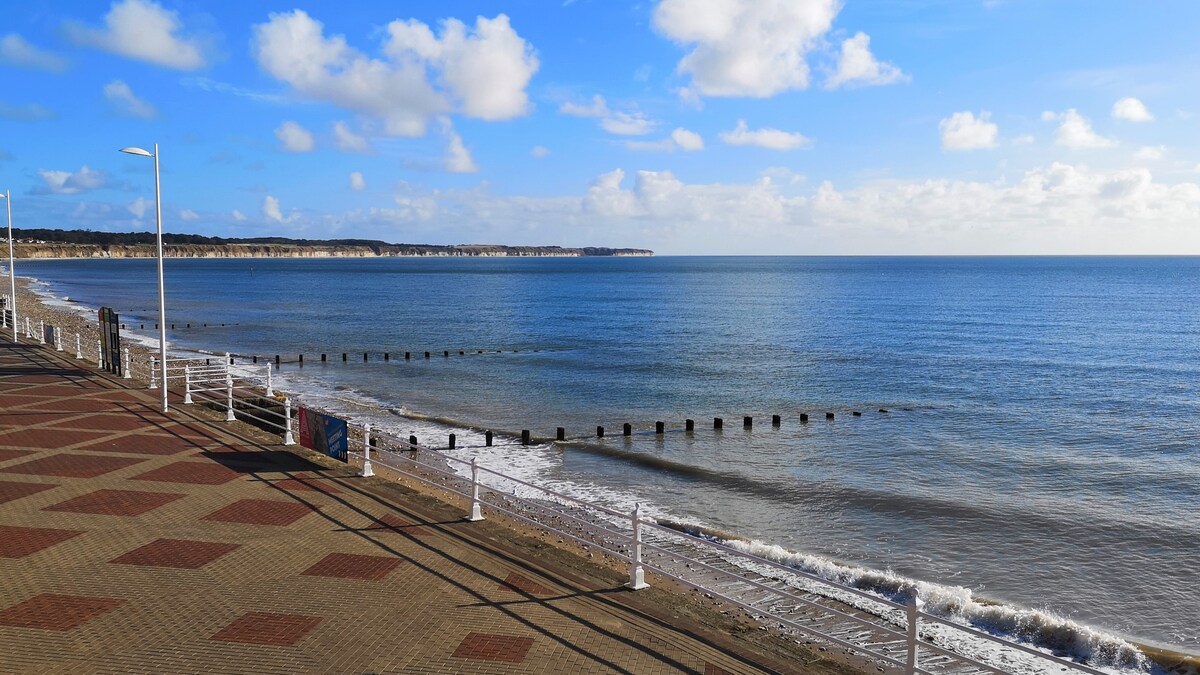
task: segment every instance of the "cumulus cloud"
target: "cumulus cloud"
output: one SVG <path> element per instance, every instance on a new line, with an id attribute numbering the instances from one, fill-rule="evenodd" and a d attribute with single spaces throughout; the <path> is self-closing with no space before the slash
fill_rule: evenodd
<path id="1" fill-rule="evenodd" d="M 1045 111 L 1042 115 L 1043 121 L 1059 121 L 1055 136 L 1057 144 L 1072 149 L 1096 149 L 1110 147 L 1116 144 L 1114 140 L 1101 136 L 1094 131 L 1089 120 L 1072 108 L 1062 113 L 1055 113 L 1051 111 Z"/>
<path id="2" fill-rule="evenodd" d="M 263 216 L 270 220 L 280 223 L 284 223 L 284 217 L 282 213 L 278 199 L 270 194 L 264 197 L 261 208 L 261 212 Z"/>
<path id="3" fill-rule="evenodd" d="M 1134 155 L 1136 159 L 1146 161 L 1157 161 L 1165 158 L 1168 148 L 1163 144 L 1158 146 L 1144 146 L 1138 149 Z"/>
<path id="4" fill-rule="evenodd" d="M 58 116 L 54 111 L 40 104 L 32 103 L 15 105 L 0 101 L 0 118 L 16 121 L 37 121 L 54 119 Z"/>
<path id="5" fill-rule="evenodd" d="M 691 49 L 678 64 L 677 72 L 691 76 L 691 87 L 684 89 L 709 96 L 769 97 L 787 90 L 808 88 L 810 72 L 806 56 L 821 44 L 821 39 L 830 29 L 841 4 L 838 0 L 662 0 L 654 10 L 653 25 L 662 35 Z"/>
<path id="6" fill-rule="evenodd" d="M 275 130 L 275 136 L 279 139 L 282 149 L 288 152 L 303 153 L 312 151 L 315 145 L 313 135 L 303 127 L 294 121 L 285 121 L 280 127 Z"/>
<path id="7" fill-rule="evenodd" d="M 126 205 L 126 209 L 138 219 L 141 219 L 152 205 L 151 201 L 143 197 L 139 197 Z"/>
<path id="8" fill-rule="evenodd" d="M 551 153 L 549 149 L 540 145 L 532 147 L 530 151 L 531 156 L 539 159 L 544 158 L 550 155 Z"/>
<path id="9" fill-rule="evenodd" d="M 669 137 L 658 141 L 625 141 L 625 147 L 634 150 L 657 151 L 673 152 L 677 150 L 690 151 L 698 151 L 704 149 L 704 143 L 702 138 L 699 134 L 683 128 L 676 128 Z"/>
<path id="10" fill-rule="evenodd" d="M 594 117 L 598 118 L 607 116 L 609 113 L 609 109 L 605 100 L 601 95 L 595 94 L 590 102 L 581 104 L 572 102 L 565 102 L 559 107 L 559 113 L 579 117 Z"/>
<path id="11" fill-rule="evenodd" d="M 990 113 L 982 110 L 978 118 L 970 111 L 956 112 L 951 117 L 941 120 L 939 126 L 942 148 L 948 150 L 968 150 L 994 148 L 998 134 L 998 125 L 989 121 Z"/>
<path id="12" fill-rule="evenodd" d="M 115 80 L 104 86 L 103 91 L 105 97 L 117 112 L 123 115 L 145 119 L 154 119 L 157 115 L 157 111 L 153 105 L 135 95 L 127 83 L 121 80 Z"/>
<path id="13" fill-rule="evenodd" d="M 599 125 L 606 131 L 615 135 L 644 135 L 651 132 L 656 126 L 654 122 L 641 112 L 635 111 L 618 111 L 610 109 L 602 95 L 596 94 L 589 103 L 564 102 L 559 109 L 559 113 L 578 117 L 599 118 Z"/>
<path id="14" fill-rule="evenodd" d="M 205 66 L 205 60 L 199 40 L 179 34 L 183 27 L 176 12 L 168 10 L 150 0 L 122 0 L 113 4 L 105 18 L 103 27 L 92 27 L 70 22 L 66 27 L 67 35 L 77 44 L 95 47 L 130 58 L 182 70 L 193 70 Z"/>
<path id="15" fill-rule="evenodd" d="M 370 147 L 366 138 L 351 131 L 344 121 L 336 121 L 333 126 L 333 132 L 336 146 L 341 150 L 348 152 L 353 152 L 364 153 L 369 151 Z"/>
<path id="16" fill-rule="evenodd" d="M 240 210 L 234 209 L 231 213 L 232 219 L 237 222 L 245 221 L 247 218 Z"/>
<path id="17" fill-rule="evenodd" d="M 1113 105 L 1111 114 L 1114 118 L 1132 122 L 1145 122 L 1152 121 L 1154 118 L 1143 103 L 1139 99 L 1132 97 L 1126 97 L 1119 100 Z"/>
<path id="18" fill-rule="evenodd" d="M 742 146 L 751 145 L 779 151 L 803 148 L 811 144 L 812 140 L 797 132 L 788 132 L 772 128 L 764 128 L 751 131 L 744 120 L 739 119 L 735 129 L 718 134 L 720 138 L 725 144 Z"/>
<path id="19" fill-rule="evenodd" d="M 357 191 L 361 191 L 365 189 L 366 185 L 365 179 L 362 173 L 357 171 L 349 173 L 349 186 L 351 190 Z"/>
<path id="20" fill-rule="evenodd" d="M 445 160 L 445 168 L 449 171 L 455 173 L 477 173 L 478 168 L 464 144 L 460 135 L 453 129 L 448 120 L 443 120 L 443 131 L 447 138 L 447 152 Z"/>
<path id="21" fill-rule="evenodd" d="M 37 170 L 44 184 L 36 187 L 31 191 L 35 194 L 48 194 L 71 195 L 92 191 L 104 187 L 107 182 L 107 176 L 104 172 L 91 169 L 84 164 L 79 171 L 75 172 L 56 170 Z"/>
<path id="22" fill-rule="evenodd" d="M 878 61 L 870 50 L 870 36 L 859 31 L 855 36 L 843 41 L 836 69 L 824 83 L 825 88 L 834 89 L 843 86 L 860 86 L 883 85 L 909 81 L 910 78 L 897 67 L 889 63 Z"/>
<path id="23" fill-rule="evenodd" d="M 66 59 L 54 53 L 37 48 L 32 45 L 19 35 L 15 33 L 9 33 L 0 39 L 0 63 L 11 66 L 34 69 L 52 72 L 63 72 L 69 64 Z"/>
<path id="24" fill-rule="evenodd" d="M 529 103 L 525 88 L 539 64 L 531 46 L 512 29 L 508 17 L 502 14 L 493 19 L 478 16 L 473 31 L 454 18 L 442 22 L 440 35 L 435 36 L 429 26 L 417 20 L 394 21 L 387 26 L 382 58 L 369 57 L 350 46 L 342 35 L 325 36 L 323 24 L 301 10 L 271 14 L 267 23 L 254 26 L 253 53 L 263 70 L 308 97 L 382 120 L 386 134 L 397 136 L 424 136 L 430 119 L 457 109 L 465 115 L 486 120 L 510 119 L 528 113 Z"/>
<path id="25" fill-rule="evenodd" d="M 188 222 L 192 222 L 196 221 L 200 219 L 200 215 L 196 212 L 189 209 L 185 209 L 178 212 L 181 219 Z"/>

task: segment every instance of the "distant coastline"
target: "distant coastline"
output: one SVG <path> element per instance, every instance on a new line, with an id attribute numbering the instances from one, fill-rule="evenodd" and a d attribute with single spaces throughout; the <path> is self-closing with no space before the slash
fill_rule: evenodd
<path id="1" fill-rule="evenodd" d="M 301 240 L 278 237 L 236 239 L 184 234 L 164 234 L 164 256 L 174 258 L 359 258 L 382 257 L 621 257 L 654 256 L 652 250 L 629 248 L 539 246 L 396 244 L 372 240 Z M 14 229 L 14 256 L 25 259 L 99 258 L 148 258 L 157 255 L 153 233 L 109 233 L 73 230 Z"/>

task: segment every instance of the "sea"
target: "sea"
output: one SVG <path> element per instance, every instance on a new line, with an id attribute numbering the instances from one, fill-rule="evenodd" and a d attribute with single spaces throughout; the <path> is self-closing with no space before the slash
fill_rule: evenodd
<path id="1" fill-rule="evenodd" d="M 846 569 L 847 577 L 884 573 L 929 582 L 951 597 L 982 600 L 1016 632 L 1063 620 L 1154 646 L 1200 655 L 1200 257 L 678 257 L 648 258 L 168 259 L 165 267 L 171 347 L 281 359 L 280 386 L 305 400 L 436 448 L 457 432 L 461 452 L 521 477 L 621 508 L 640 502 L 653 516 L 701 525 Z M 157 312 L 155 260 L 18 261 L 17 274 L 40 279 L 42 291 L 83 309 L 111 306 L 134 331 L 153 338 Z M 569 442 L 520 445 L 513 440 L 525 428 L 537 439 L 553 439 L 561 426 Z M 494 430 L 504 442 L 483 448 L 483 430 Z"/>

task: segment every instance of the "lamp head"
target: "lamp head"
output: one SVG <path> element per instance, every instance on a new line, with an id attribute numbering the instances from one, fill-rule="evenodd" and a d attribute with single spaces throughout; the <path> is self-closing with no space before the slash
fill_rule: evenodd
<path id="1" fill-rule="evenodd" d="M 150 152 L 144 149 L 136 147 L 127 147 L 121 149 L 120 152 L 129 154 L 142 156 L 149 157 L 155 156 Z"/>

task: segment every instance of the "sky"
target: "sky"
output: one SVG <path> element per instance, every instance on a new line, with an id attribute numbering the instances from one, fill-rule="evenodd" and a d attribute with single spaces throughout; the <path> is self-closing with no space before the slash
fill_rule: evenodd
<path id="1" fill-rule="evenodd" d="M 159 147 L 164 231 L 235 237 L 369 238 L 401 243 L 645 247 L 662 254 L 1200 254 L 1200 41 L 1200 4 L 1190 0 L 1127 2 L 1108 0 L 537 0 L 497 2 L 204 2 L 197 0 L 43 1 L 7 6 L 0 41 L 0 190 L 11 189 L 14 226 L 123 231 L 154 230 L 153 160 L 117 152 L 125 146 Z"/>

